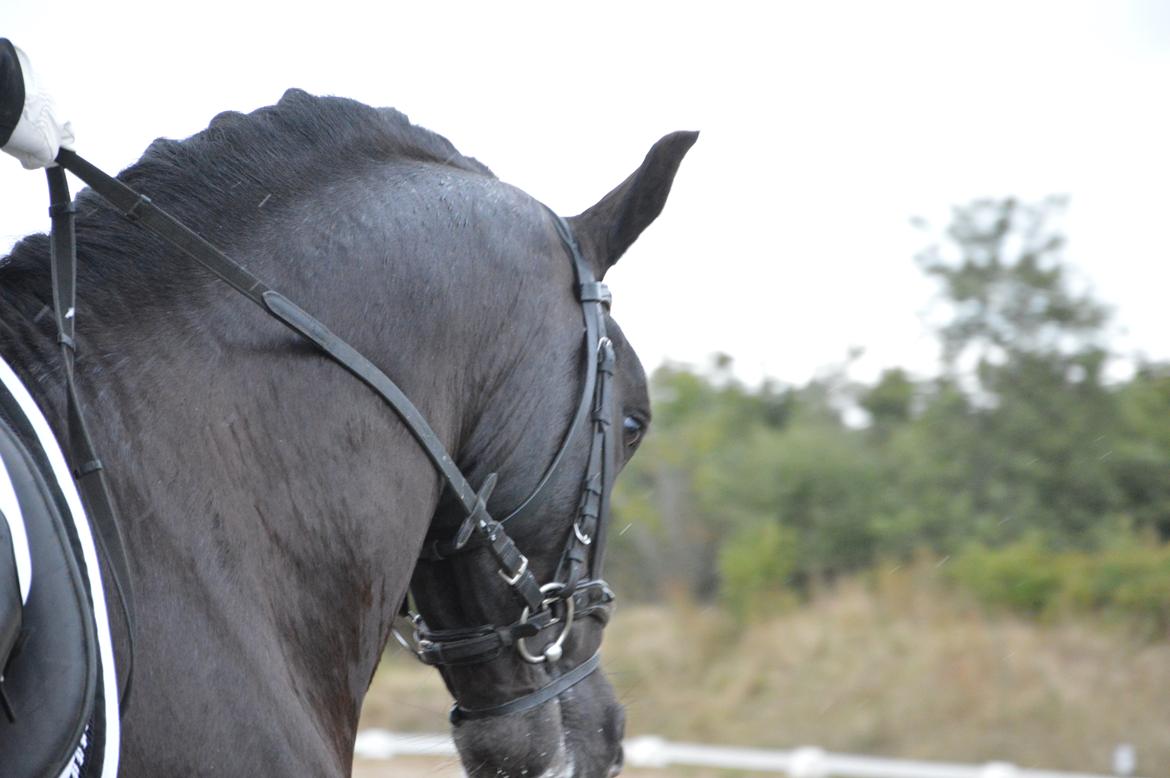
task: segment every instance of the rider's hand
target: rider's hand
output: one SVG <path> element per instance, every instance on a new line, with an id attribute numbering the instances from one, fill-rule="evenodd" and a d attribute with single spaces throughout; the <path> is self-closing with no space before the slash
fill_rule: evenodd
<path id="1" fill-rule="evenodd" d="M 25 98 L 20 118 L 3 150 L 19 159 L 26 170 L 51 166 L 60 148 L 72 148 L 74 137 L 70 123 L 62 119 L 49 95 L 43 92 L 43 85 L 38 83 L 26 55 L 17 47 L 16 51 L 24 84 Z"/>

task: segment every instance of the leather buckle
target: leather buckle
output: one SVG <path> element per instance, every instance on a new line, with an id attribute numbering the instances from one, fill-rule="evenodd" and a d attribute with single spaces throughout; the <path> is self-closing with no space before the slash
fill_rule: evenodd
<path id="1" fill-rule="evenodd" d="M 138 212 L 140 207 L 144 205 L 150 205 L 152 201 L 149 197 L 140 194 L 135 202 L 123 214 L 126 219 L 131 222 L 137 222 L 141 217 L 141 213 Z"/>
<path id="2" fill-rule="evenodd" d="M 528 570 L 529 561 L 527 557 L 520 553 L 521 563 L 519 569 L 510 578 L 506 571 L 501 569 L 496 571 L 499 576 L 510 586 L 515 586 L 521 579 Z"/>

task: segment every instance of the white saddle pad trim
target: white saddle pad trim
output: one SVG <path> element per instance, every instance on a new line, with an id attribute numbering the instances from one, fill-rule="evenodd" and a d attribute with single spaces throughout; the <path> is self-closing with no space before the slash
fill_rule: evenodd
<path id="1" fill-rule="evenodd" d="M 27 534 L 20 506 L 6 466 L 0 460 L 0 513 L 0 517 L 7 523 L 12 541 L 17 576 L 22 603 L 27 603 L 32 571 L 31 555 L 28 544 Z"/>
<path id="2" fill-rule="evenodd" d="M 48 423 L 26 388 L 6 361 L 0 356 L 0 381 L 15 399 L 30 423 L 49 461 L 53 474 L 69 508 L 69 515 L 64 518 L 72 522 L 81 545 L 93 603 L 102 673 L 105 722 L 105 744 L 102 768 L 100 774 L 104 778 L 114 778 L 118 771 L 120 744 L 119 694 L 108 613 L 93 536 L 81 499 L 63 453 Z M 67 777 L 74 768 L 68 767 L 61 775 Z"/>

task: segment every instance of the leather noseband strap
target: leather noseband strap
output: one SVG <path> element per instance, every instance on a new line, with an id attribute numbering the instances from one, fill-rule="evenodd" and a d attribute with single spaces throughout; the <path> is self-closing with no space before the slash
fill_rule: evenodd
<path id="1" fill-rule="evenodd" d="M 551 700 L 583 680 L 599 668 L 600 654 L 595 652 L 590 658 L 545 686 L 533 692 L 497 705 L 481 708 L 467 708 L 456 704 L 450 711 L 449 720 L 454 726 L 464 721 L 519 713 L 539 706 Z"/>

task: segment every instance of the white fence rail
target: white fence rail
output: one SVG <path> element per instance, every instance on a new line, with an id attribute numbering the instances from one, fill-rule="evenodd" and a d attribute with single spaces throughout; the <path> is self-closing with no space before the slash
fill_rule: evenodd
<path id="1" fill-rule="evenodd" d="M 701 766 L 754 772 L 787 774 L 791 778 L 1115 778 L 1099 774 L 1060 772 L 1020 768 L 1008 763 L 994 762 L 978 765 L 938 762 L 924 762 L 830 753 L 814 747 L 805 747 L 787 751 L 738 748 L 670 742 L 658 737 L 644 736 L 628 739 L 624 744 L 625 763 L 631 767 L 662 768 L 673 766 Z M 396 756 L 430 756 L 451 757 L 457 753 L 449 736 L 437 734 L 403 734 L 377 730 L 364 730 L 357 735 L 356 754 L 367 759 L 390 759 Z"/>

